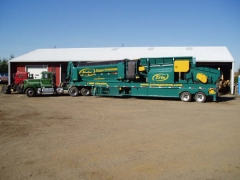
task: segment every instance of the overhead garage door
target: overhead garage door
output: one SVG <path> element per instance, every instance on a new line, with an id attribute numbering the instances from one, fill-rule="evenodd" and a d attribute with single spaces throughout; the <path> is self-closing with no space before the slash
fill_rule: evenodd
<path id="1" fill-rule="evenodd" d="M 36 79 L 40 79 L 41 77 L 41 75 L 40 75 L 42 71 L 47 71 L 48 67 L 45 65 L 29 65 L 31 66 L 26 66 L 26 71 L 30 73 L 31 74 L 33 74 L 33 78 Z"/>

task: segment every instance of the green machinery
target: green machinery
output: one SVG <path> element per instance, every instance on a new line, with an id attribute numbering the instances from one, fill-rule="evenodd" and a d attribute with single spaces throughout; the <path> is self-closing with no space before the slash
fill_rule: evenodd
<path id="1" fill-rule="evenodd" d="M 194 98 L 196 102 L 204 102 L 208 99 L 216 100 L 218 92 L 217 84 L 220 76 L 220 71 L 216 69 L 205 67 L 197 67 L 196 65 L 195 58 L 191 57 L 169 57 L 165 58 L 162 57 L 158 58 L 142 58 L 135 60 L 108 61 L 100 62 L 81 62 L 76 65 L 69 61 L 67 72 L 67 79 L 69 83 L 64 87 L 57 88 L 57 93 L 60 94 L 67 92 L 72 96 L 76 96 L 81 95 L 86 96 L 90 95 L 101 96 L 110 96 L 159 97 L 166 97 L 179 98 L 185 102 L 189 102 Z"/>

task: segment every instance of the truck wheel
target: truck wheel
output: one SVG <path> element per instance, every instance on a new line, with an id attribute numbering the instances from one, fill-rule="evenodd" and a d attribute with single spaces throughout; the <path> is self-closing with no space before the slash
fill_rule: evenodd
<path id="1" fill-rule="evenodd" d="M 22 93 L 23 91 L 22 87 L 20 86 L 22 85 L 18 85 L 16 88 L 16 90 L 18 93 Z"/>
<path id="2" fill-rule="evenodd" d="M 3 86 L 1 92 L 5 94 L 10 94 L 11 92 L 9 88 L 7 87 L 9 86 Z"/>
<path id="3" fill-rule="evenodd" d="M 183 102 L 187 102 L 191 101 L 191 97 L 192 98 L 190 93 L 188 92 L 182 92 L 180 98 Z"/>
<path id="4" fill-rule="evenodd" d="M 90 90 L 88 89 L 82 88 L 81 90 L 81 94 L 84 96 L 90 96 L 91 94 Z"/>
<path id="5" fill-rule="evenodd" d="M 71 87 L 69 90 L 69 95 L 73 97 L 75 97 L 79 95 L 79 91 L 77 87 Z"/>
<path id="6" fill-rule="evenodd" d="M 199 92 L 195 94 L 195 101 L 199 103 L 202 103 L 206 101 L 206 96 L 203 92 Z"/>
<path id="7" fill-rule="evenodd" d="M 28 88 L 26 91 L 26 95 L 29 97 L 34 97 L 35 95 L 35 90 L 32 88 Z"/>
<path id="8" fill-rule="evenodd" d="M 7 89 L 6 92 L 6 94 L 11 94 L 11 90 L 9 89 Z"/>

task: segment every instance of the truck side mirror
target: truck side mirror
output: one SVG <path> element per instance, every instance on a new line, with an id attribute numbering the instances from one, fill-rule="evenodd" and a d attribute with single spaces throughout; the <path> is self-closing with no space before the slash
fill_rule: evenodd
<path id="1" fill-rule="evenodd" d="M 33 79 L 33 74 L 28 74 L 28 78 L 30 79 Z"/>

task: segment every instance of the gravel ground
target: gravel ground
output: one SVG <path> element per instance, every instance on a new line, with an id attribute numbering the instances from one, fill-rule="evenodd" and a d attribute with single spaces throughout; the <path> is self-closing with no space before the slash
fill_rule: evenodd
<path id="1" fill-rule="evenodd" d="M 68 179 L 117 180 L 129 179 L 150 180 L 167 180 L 171 179 L 194 180 L 240 180 L 240 174 L 240 110 L 240 96 L 221 96 L 219 103 L 212 102 L 203 104 L 194 102 L 184 103 L 179 100 L 124 98 L 84 97 L 54 96 L 45 96 L 29 98 L 22 94 L 14 94 L 8 95 L 0 94 L 0 179 L 14 180 L 37 179 L 42 180 L 49 179 L 64 180 Z"/>

